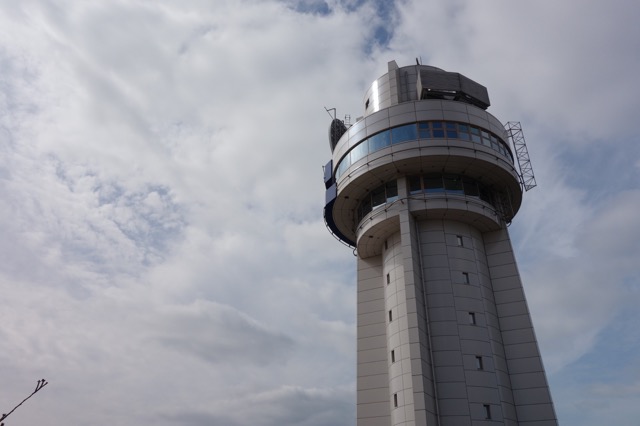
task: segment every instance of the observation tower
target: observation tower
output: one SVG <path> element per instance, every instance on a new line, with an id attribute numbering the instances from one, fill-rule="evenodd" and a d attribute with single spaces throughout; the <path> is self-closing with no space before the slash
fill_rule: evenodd
<path id="1" fill-rule="evenodd" d="M 503 124 L 486 110 L 490 104 L 486 88 L 463 75 L 420 64 L 400 67 L 393 61 L 388 64 L 388 72 L 372 83 L 363 98 L 364 116 L 351 123 L 334 118 L 328 131 L 332 158 L 323 170 L 327 196 L 323 215 L 329 231 L 357 254 L 357 426 L 557 425 L 555 412 L 507 229 L 521 204 L 524 191 L 536 186 L 519 123 Z"/>

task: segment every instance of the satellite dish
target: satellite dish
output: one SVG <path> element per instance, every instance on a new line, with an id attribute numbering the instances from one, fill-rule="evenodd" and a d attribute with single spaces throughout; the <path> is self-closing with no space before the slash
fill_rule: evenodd
<path id="1" fill-rule="evenodd" d="M 329 140 L 332 153 L 337 143 L 342 136 L 347 130 L 347 128 L 343 121 L 336 118 L 334 118 L 331 123 L 329 127 Z"/>

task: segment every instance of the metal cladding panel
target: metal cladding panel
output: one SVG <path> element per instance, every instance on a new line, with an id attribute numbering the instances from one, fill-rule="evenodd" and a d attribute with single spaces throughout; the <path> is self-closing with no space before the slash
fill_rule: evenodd
<path id="1" fill-rule="evenodd" d="M 461 91 L 480 101 L 488 106 L 490 105 L 489 96 L 486 87 L 464 76 L 464 75 L 459 74 L 460 87 Z"/>
<path id="2" fill-rule="evenodd" d="M 325 205 L 327 205 L 330 203 L 334 202 L 337 196 L 337 187 L 335 183 L 334 183 L 326 189 L 325 198 Z"/>
<path id="3" fill-rule="evenodd" d="M 426 88 L 434 90 L 438 90 L 457 91 L 461 89 L 459 75 L 460 74 L 447 72 L 426 70 L 420 70 L 420 80 L 423 88 Z"/>
<path id="4" fill-rule="evenodd" d="M 348 245 L 355 247 L 356 243 L 341 232 L 338 228 L 335 222 L 333 215 L 333 208 L 336 200 L 337 194 L 337 186 L 334 182 L 326 191 L 325 196 L 324 218 L 327 226 L 335 236 L 341 240 Z"/>
<path id="5" fill-rule="evenodd" d="M 332 173 L 333 167 L 333 160 L 331 160 L 325 165 L 324 170 L 324 180 L 326 189 L 327 189 L 332 185 L 333 181 L 332 177 L 333 177 Z"/>

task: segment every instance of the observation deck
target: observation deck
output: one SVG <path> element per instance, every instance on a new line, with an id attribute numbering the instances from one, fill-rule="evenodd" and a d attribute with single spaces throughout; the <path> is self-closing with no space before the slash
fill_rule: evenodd
<path id="1" fill-rule="evenodd" d="M 347 244 L 356 247 L 360 256 L 379 254 L 379 243 L 398 226 L 397 205 L 407 204 L 414 217 L 444 218 L 470 223 L 482 231 L 497 230 L 509 223 L 518 211 L 522 201 L 522 184 L 514 163 L 514 154 L 508 143 L 509 136 L 501 122 L 486 110 L 490 101 L 485 87 L 457 73 L 450 73 L 431 66 L 416 65 L 399 68 L 393 60 L 389 65 L 389 72 L 374 82 L 366 92 L 364 100 L 364 115 L 349 128 L 343 127 L 342 134 L 330 133 L 332 159 L 325 168 L 326 204 L 324 214 L 327 225 L 335 235 Z"/>

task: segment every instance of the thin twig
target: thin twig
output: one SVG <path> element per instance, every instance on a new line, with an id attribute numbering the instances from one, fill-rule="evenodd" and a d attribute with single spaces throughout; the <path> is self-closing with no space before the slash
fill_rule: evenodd
<path id="1" fill-rule="evenodd" d="M 34 391 L 21 402 L 13 408 L 10 412 L 6 414 L 2 414 L 2 416 L 0 420 L 1 421 L 5 419 L 11 414 L 19 407 L 41 389 L 49 383 L 44 379 L 40 379 L 42 380 L 38 380 L 37 385 Z M 4 423 L 1 423 L 0 426 L 4 426 Z"/>

